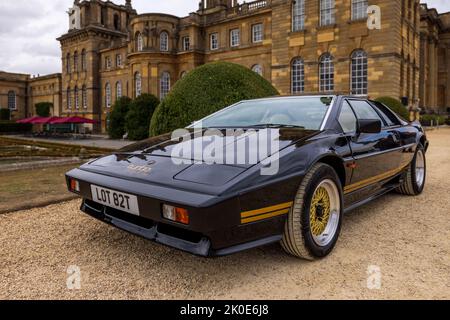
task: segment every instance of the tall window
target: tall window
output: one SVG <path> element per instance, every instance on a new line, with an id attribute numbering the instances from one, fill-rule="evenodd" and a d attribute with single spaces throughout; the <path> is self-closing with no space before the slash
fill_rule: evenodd
<path id="1" fill-rule="evenodd" d="M 170 90 L 170 74 L 167 72 L 163 72 L 162 76 L 161 74 L 160 85 L 160 97 L 162 101 L 165 97 L 166 97 Z"/>
<path id="2" fill-rule="evenodd" d="M 189 51 L 190 49 L 190 37 L 186 37 L 188 36 L 182 38 L 183 51 Z"/>
<path id="3" fill-rule="evenodd" d="M 141 74 L 138 72 L 136 72 L 135 77 L 135 97 L 139 97 L 141 95 L 142 91 L 142 83 Z"/>
<path id="4" fill-rule="evenodd" d="M 256 24 L 252 26 L 252 42 L 255 43 L 262 42 L 263 40 L 263 24 Z"/>
<path id="5" fill-rule="evenodd" d="M 368 95 L 368 64 L 367 53 L 362 50 L 358 50 L 352 53 L 351 60 L 351 84 L 352 94 L 361 95 Z"/>
<path id="6" fill-rule="evenodd" d="M 334 89 L 334 67 L 333 58 L 330 53 L 325 53 L 327 54 L 322 55 L 320 59 L 319 65 L 320 87 L 320 91 L 322 92 L 326 92 L 333 91 Z"/>
<path id="7" fill-rule="evenodd" d="M 116 67 L 118 67 L 122 66 L 122 56 L 121 54 L 117 54 L 116 57 Z"/>
<path id="8" fill-rule="evenodd" d="M 213 50 L 217 50 L 219 47 L 219 34 L 217 33 L 212 33 L 210 36 L 210 49 Z"/>
<path id="9" fill-rule="evenodd" d="M 240 45 L 240 30 L 238 29 L 234 29 L 230 31 L 230 46 L 232 47 L 236 47 Z"/>
<path id="10" fill-rule="evenodd" d="M 73 59 L 74 59 L 74 71 L 77 72 L 78 72 L 78 53 L 79 52 L 75 51 Z"/>
<path id="11" fill-rule="evenodd" d="M 164 31 L 160 35 L 160 51 L 166 52 L 169 51 L 169 38 L 168 33 Z"/>
<path id="12" fill-rule="evenodd" d="M 69 74 L 71 73 L 71 63 L 70 61 L 71 57 L 69 52 L 66 56 L 66 73 Z"/>
<path id="13" fill-rule="evenodd" d="M 71 91 L 70 87 L 66 89 L 68 90 L 66 92 L 67 104 L 67 109 L 72 109 L 72 102 Z"/>
<path id="14" fill-rule="evenodd" d="M 81 55 L 81 65 L 82 71 L 86 71 L 87 70 L 86 55 L 86 51 L 87 50 L 83 49 Z"/>
<path id="15" fill-rule="evenodd" d="M 9 91 L 8 94 L 8 109 L 12 110 L 16 110 L 17 108 L 17 104 L 16 93 L 13 91 Z"/>
<path id="16" fill-rule="evenodd" d="M 253 71 L 258 74 L 258 75 L 263 76 L 263 70 L 261 65 L 257 64 L 252 67 L 252 71 Z"/>
<path id="17" fill-rule="evenodd" d="M 79 107 L 79 95 L 78 88 L 76 85 L 74 89 L 74 93 L 75 109 L 77 109 L 78 111 Z"/>
<path id="18" fill-rule="evenodd" d="M 368 4 L 368 0 L 352 0 L 352 20 L 364 19 L 367 18 L 367 12 Z"/>
<path id="19" fill-rule="evenodd" d="M 304 92 L 305 86 L 305 80 L 304 63 L 303 59 L 299 58 L 295 58 L 292 62 L 291 67 L 291 90 L 292 94 L 296 94 Z"/>
<path id="20" fill-rule="evenodd" d="M 122 85 L 121 81 L 118 81 L 116 84 L 116 98 L 117 100 L 121 98 L 122 96 Z"/>
<path id="21" fill-rule="evenodd" d="M 83 85 L 82 90 L 82 105 L 84 109 L 87 109 L 87 90 L 86 85 Z"/>
<path id="22" fill-rule="evenodd" d="M 335 23 L 335 0 L 320 0 L 320 23 L 322 26 L 331 25 Z"/>
<path id="23" fill-rule="evenodd" d="M 107 82 L 105 88 L 105 97 L 106 107 L 109 108 L 111 107 L 111 86 L 109 82 Z"/>
<path id="24" fill-rule="evenodd" d="M 305 16 L 305 0 L 294 0 L 293 4 L 292 23 L 292 29 L 294 32 L 304 30 Z"/>
<path id="25" fill-rule="evenodd" d="M 140 52 L 143 51 L 143 37 L 141 33 L 139 32 L 137 32 L 136 35 L 136 40 L 135 38 L 136 44 L 136 51 Z"/>
<path id="26" fill-rule="evenodd" d="M 111 59 L 109 56 L 105 58 L 105 69 L 107 69 L 107 70 L 111 69 L 112 66 Z"/>

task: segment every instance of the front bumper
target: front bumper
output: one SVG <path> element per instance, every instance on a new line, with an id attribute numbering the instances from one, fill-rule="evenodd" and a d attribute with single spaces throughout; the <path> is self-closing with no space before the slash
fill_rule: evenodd
<path id="1" fill-rule="evenodd" d="M 149 240 L 200 256 L 206 257 L 223 256 L 233 254 L 241 251 L 281 241 L 282 235 L 274 235 L 220 249 L 216 249 L 212 248 L 212 242 L 208 237 L 200 233 L 178 228 L 159 222 L 153 221 L 143 218 L 130 215 L 104 206 L 96 203 L 90 200 L 84 199 L 80 210 L 101 221 L 125 231 L 142 237 Z"/>

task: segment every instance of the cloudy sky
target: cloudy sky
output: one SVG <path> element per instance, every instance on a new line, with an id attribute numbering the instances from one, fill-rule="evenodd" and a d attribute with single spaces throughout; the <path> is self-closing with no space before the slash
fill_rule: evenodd
<path id="1" fill-rule="evenodd" d="M 45 74 L 61 71 L 60 49 L 59 44 L 55 39 L 67 31 L 68 25 L 67 9 L 72 6 L 74 0 L 0 0 L 0 70 L 23 73 L 36 74 Z M 198 0 L 133 0 L 133 5 L 139 13 L 154 12 L 161 12 L 173 14 L 179 16 L 185 16 L 198 8 Z M 450 11 L 450 0 L 423 0 L 431 7 L 435 7 L 441 12 Z M 125 3 L 125 0 L 115 0 L 116 3 Z"/>

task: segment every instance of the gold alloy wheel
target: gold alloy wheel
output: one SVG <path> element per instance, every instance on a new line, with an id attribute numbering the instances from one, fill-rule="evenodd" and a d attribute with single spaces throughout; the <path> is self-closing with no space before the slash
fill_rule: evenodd
<path id="1" fill-rule="evenodd" d="M 331 243 L 338 229 L 340 214 L 340 206 L 341 206 L 338 188 L 332 180 L 323 180 L 316 189 L 311 200 L 310 211 L 310 230 L 315 243 L 320 246 L 325 246 Z"/>

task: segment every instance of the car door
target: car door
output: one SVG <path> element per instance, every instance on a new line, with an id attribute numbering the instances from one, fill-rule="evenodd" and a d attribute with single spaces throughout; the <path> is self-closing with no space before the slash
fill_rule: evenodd
<path id="1" fill-rule="evenodd" d="M 351 99 L 347 100 L 354 112 L 358 120 L 380 120 L 382 124 L 382 129 L 380 133 L 363 133 L 357 132 L 350 138 L 350 144 L 354 161 L 353 169 L 353 173 L 350 185 L 346 186 L 345 190 L 345 194 L 354 193 L 351 202 L 356 202 L 362 199 L 366 198 L 380 189 L 380 182 L 391 176 L 395 175 L 395 171 L 399 169 L 401 162 L 401 143 L 395 131 L 390 129 L 385 121 L 382 117 L 373 107 L 370 103 L 365 100 Z"/>

